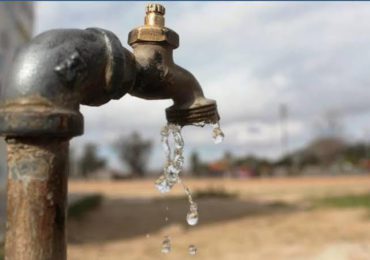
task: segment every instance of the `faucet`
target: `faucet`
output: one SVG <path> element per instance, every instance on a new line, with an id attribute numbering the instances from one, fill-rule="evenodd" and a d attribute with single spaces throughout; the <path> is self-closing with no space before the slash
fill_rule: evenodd
<path id="1" fill-rule="evenodd" d="M 216 103 L 215 101 L 204 97 L 202 89 L 196 78 L 190 72 L 174 63 L 173 56 L 173 50 L 179 46 L 179 35 L 174 31 L 165 27 L 165 8 L 157 4 L 149 4 L 146 8 L 145 24 L 131 31 L 128 38 L 128 44 L 133 47 L 135 59 L 137 64 L 137 74 L 136 83 L 129 93 L 135 96 L 146 99 L 173 99 L 174 105 L 166 109 L 166 115 L 168 122 L 182 125 L 188 125 L 201 122 L 208 123 L 216 123 L 219 119 Z"/>
<path id="2" fill-rule="evenodd" d="M 165 8 L 158 4 L 149 4 L 146 9 L 145 24 L 131 31 L 127 40 L 133 49 L 133 53 L 122 46 L 120 40 L 111 32 L 100 28 L 76 29 L 58 29 L 45 32 L 37 36 L 21 49 L 10 67 L 0 90 L 0 135 L 6 137 L 8 160 L 7 211 L 7 226 L 5 244 L 5 260 L 66 260 L 66 245 L 65 226 L 66 216 L 69 142 L 71 138 L 83 134 L 83 117 L 79 110 L 80 105 L 100 106 L 113 99 L 119 99 L 127 93 L 145 99 L 172 99 L 174 104 L 165 110 L 168 122 L 183 126 L 199 123 L 216 123 L 219 119 L 215 100 L 206 99 L 198 82 L 192 74 L 174 63 L 172 53 L 179 45 L 179 35 L 164 25 Z"/>

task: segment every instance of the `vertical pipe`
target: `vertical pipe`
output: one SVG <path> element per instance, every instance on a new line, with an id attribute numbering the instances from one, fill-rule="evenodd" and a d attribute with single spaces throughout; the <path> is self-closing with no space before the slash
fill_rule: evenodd
<path id="1" fill-rule="evenodd" d="M 68 154 L 69 140 L 59 138 L 36 137 L 32 138 L 7 138 L 8 165 L 7 224 L 5 254 L 5 260 L 66 260 L 66 236 L 65 232 L 66 212 L 68 165 Z"/>

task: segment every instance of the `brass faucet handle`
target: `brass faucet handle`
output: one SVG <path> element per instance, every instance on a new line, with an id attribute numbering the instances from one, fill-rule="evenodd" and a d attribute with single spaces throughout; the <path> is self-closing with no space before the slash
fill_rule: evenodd
<path id="1" fill-rule="evenodd" d="M 165 15 L 165 7 L 159 4 L 148 4 L 146 7 L 146 14 L 152 13 L 156 13 L 160 15 Z"/>
<path id="2" fill-rule="evenodd" d="M 165 11 L 165 7 L 159 4 L 148 4 L 146 7 L 145 25 L 148 26 L 160 27 L 164 27 L 165 23 L 165 19 L 164 17 Z"/>

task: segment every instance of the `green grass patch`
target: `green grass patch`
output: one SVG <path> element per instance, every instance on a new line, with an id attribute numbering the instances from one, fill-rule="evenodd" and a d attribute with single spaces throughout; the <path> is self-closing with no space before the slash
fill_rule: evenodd
<path id="1" fill-rule="evenodd" d="M 282 201 L 273 201 L 266 204 L 271 208 L 278 209 L 286 209 L 294 207 L 292 205 Z"/>
<path id="2" fill-rule="evenodd" d="M 223 188 L 213 187 L 208 187 L 208 188 L 200 190 L 196 190 L 193 195 L 193 197 L 196 199 L 209 198 L 222 198 L 229 199 L 236 198 L 238 194 L 235 192 L 230 192 Z"/>
<path id="3" fill-rule="evenodd" d="M 68 214 L 69 218 L 75 218 L 79 219 L 83 217 L 86 213 L 100 206 L 103 199 L 103 196 L 99 194 L 93 194 L 95 195 L 90 195 L 83 198 L 70 205 L 68 209 Z"/>
<path id="4" fill-rule="evenodd" d="M 351 195 L 345 195 L 329 197 L 326 197 L 315 200 L 314 205 L 321 207 L 325 207 L 346 208 L 365 208 L 370 210 L 370 193 L 365 193 L 367 194 Z"/>

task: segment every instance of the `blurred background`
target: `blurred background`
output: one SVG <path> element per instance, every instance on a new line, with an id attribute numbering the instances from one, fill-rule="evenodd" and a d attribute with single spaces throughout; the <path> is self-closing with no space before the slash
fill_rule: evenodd
<path id="1" fill-rule="evenodd" d="M 165 159 L 160 142 L 160 129 L 166 123 L 164 109 L 172 104 L 170 100 L 150 102 L 127 95 L 118 101 L 112 101 L 101 107 L 81 107 L 85 120 L 85 134 L 72 140 L 70 161 L 69 234 L 69 259 L 188 259 L 187 247 L 191 244 L 198 246 L 198 259 L 370 259 L 370 94 L 368 90 L 370 59 L 370 3 L 322 3 L 166 2 L 166 25 L 180 34 L 180 46 L 174 53 L 175 61 L 192 72 L 199 80 L 207 97 L 217 100 L 225 141 L 215 146 L 212 140 L 211 127 L 186 127 L 182 130 L 185 141 L 185 181 L 193 192 L 200 209 L 200 224 L 195 227 L 186 226 L 185 217 L 188 205 L 183 191 L 179 186 L 169 195 L 161 196 L 154 187 L 154 179 L 160 175 Z M 113 31 L 128 50 L 127 33 L 143 23 L 146 2 L 35 2 L 31 3 L 0 3 L 0 79 L 18 49 L 35 35 L 52 28 L 76 28 L 99 27 Z M 6 161 L 5 143 L 0 141 L 0 239 L 4 232 Z M 166 257 L 160 254 L 161 241 L 166 234 L 173 238 L 173 252 Z"/>

